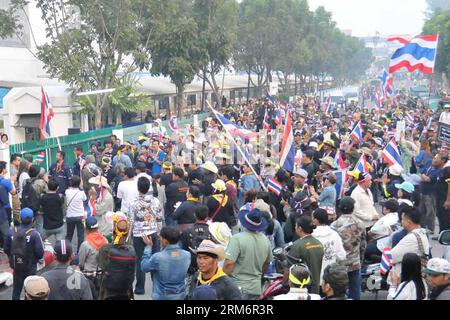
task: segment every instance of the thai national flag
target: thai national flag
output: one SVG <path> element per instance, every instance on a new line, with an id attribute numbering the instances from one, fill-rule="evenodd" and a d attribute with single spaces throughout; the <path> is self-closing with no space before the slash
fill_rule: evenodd
<path id="1" fill-rule="evenodd" d="M 360 121 L 359 121 L 351 133 L 351 137 L 358 140 L 359 142 L 359 144 L 361 144 L 363 143 L 362 130 L 361 126 Z"/>
<path id="2" fill-rule="evenodd" d="M 387 42 L 392 42 L 397 41 L 405 45 L 409 43 L 411 39 L 410 38 L 395 36 L 391 37 L 390 36 L 387 40 Z"/>
<path id="3" fill-rule="evenodd" d="M 336 194 L 336 200 L 340 200 L 344 195 L 345 190 L 345 186 L 348 180 L 347 170 L 336 170 L 338 171 L 333 171 L 333 172 L 337 179 L 335 184 Z"/>
<path id="4" fill-rule="evenodd" d="M 273 178 L 270 178 L 268 181 L 268 186 L 267 184 L 268 189 L 274 193 L 278 196 L 279 196 L 282 190 L 282 185 Z"/>
<path id="5" fill-rule="evenodd" d="M 332 109 L 331 106 L 331 95 L 329 95 L 325 104 L 325 114 L 331 114 Z"/>
<path id="6" fill-rule="evenodd" d="M 411 126 L 414 125 L 414 119 L 409 112 L 406 112 L 405 117 L 405 121 L 406 119 L 407 124 Z"/>
<path id="7" fill-rule="evenodd" d="M 43 162 L 45 157 L 45 153 L 43 151 L 39 153 L 36 157 L 36 162 L 39 164 Z"/>
<path id="8" fill-rule="evenodd" d="M 267 109 L 265 109 L 265 112 L 263 122 L 263 129 L 265 129 L 269 131 L 270 133 L 271 128 L 270 121 L 269 123 L 269 118 Z"/>
<path id="9" fill-rule="evenodd" d="M 44 140 L 50 137 L 51 137 L 50 122 L 54 116 L 54 114 L 52 106 L 49 98 L 43 87 L 41 85 L 41 93 L 42 97 L 41 104 L 41 116 L 39 128 L 40 128 L 40 140 Z"/>
<path id="10" fill-rule="evenodd" d="M 279 109 L 275 111 L 275 117 L 274 121 L 276 125 L 280 125 L 282 122 L 281 114 Z"/>
<path id="11" fill-rule="evenodd" d="M 382 95 L 381 95 L 377 92 L 375 96 L 376 98 L 376 109 L 380 110 L 382 107 L 382 101 L 383 99 Z"/>
<path id="12" fill-rule="evenodd" d="M 225 130 L 226 130 L 233 136 L 240 136 L 243 140 L 247 139 L 249 140 L 256 139 L 258 135 L 257 133 L 243 128 L 231 121 L 226 118 L 220 113 L 216 111 L 215 112 L 216 116 L 223 125 Z"/>
<path id="13" fill-rule="evenodd" d="M 95 204 L 93 199 L 89 199 L 87 206 L 85 207 L 86 217 L 93 216 L 97 215 L 96 214 L 96 209 Z"/>
<path id="14" fill-rule="evenodd" d="M 432 74 L 435 64 L 438 41 L 438 35 L 427 35 L 413 38 L 413 39 L 402 47 L 396 50 L 392 57 L 390 62 L 389 73 L 393 73 L 405 67 L 410 72 L 417 70 L 419 70 L 425 74 Z"/>
<path id="15" fill-rule="evenodd" d="M 393 265 L 392 260 L 391 248 L 389 247 L 385 247 L 387 248 L 383 249 L 381 262 L 380 265 L 380 271 L 382 275 L 388 274 L 387 273 L 392 266 Z"/>
<path id="16" fill-rule="evenodd" d="M 175 115 L 171 115 L 169 118 L 169 127 L 170 127 L 172 131 L 177 132 L 179 128 L 178 127 L 177 117 Z"/>
<path id="17" fill-rule="evenodd" d="M 267 97 L 269 100 L 271 104 L 276 105 L 276 101 L 274 97 L 273 97 L 269 94 L 268 93 Z"/>
<path id="18" fill-rule="evenodd" d="M 360 158 L 357 164 L 356 164 L 354 169 L 359 171 L 361 173 L 365 173 L 363 172 L 369 173 L 370 171 L 369 165 L 366 158 L 365 154 L 363 153 Z"/>
<path id="19" fill-rule="evenodd" d="M 393 94 L 393 80 L 392 76 L 388 74 L 386 70 L 384 70 L 383 74 L 379 77 L 378 78 L 382 83 L 382 88 L 383 96 L 389 96 Z"/>
<path id="20" fill-rule="evenodd" d="M 381 151 L 381 156 L 388 165 L 389 167 L 394 165 L 396 164 L 402 167 L 404 167 L 403 166 L 400 153 L 394 138 L 386 145 L 386 147 Z"/>
<path id="21" fill-rule="evenodd" d="M 280 166 L 287 171 L 292 172 L 294 168 L 295 152 L 294 137 L 292 127 L 292 116 L 290 112 L 288 112 L 286 120 L 285 131 L 283 137 L 282 145 L 281 149 L 280 158 Z"/>

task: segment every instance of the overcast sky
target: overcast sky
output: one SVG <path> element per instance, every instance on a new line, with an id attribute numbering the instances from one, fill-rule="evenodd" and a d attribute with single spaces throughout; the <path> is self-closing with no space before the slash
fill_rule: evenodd
<path id="1" fill-rule="evenodd" d="M 340 29 L 351 29 L 353 36 L 362 36 L 373 35 L 378 31 L 382 35 L 405 34 L 416 35 L 421 33 L 425 18 L 425 12 L 427 8 L 426 0 L 308 0 L 311 10 L 315 10 L 320 4 L 333 13 L 333 19 L 337 24 Z"/>

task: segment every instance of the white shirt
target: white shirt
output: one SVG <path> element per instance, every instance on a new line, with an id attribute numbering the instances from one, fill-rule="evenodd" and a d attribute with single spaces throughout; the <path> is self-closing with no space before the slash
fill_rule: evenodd
<path id="1" fill-rule="evenodd" d="M 20 199 L 22 197 L 22 193 L 25 182 L 28 179 L 30 179 L 30 177 L 28 173 L 26 172 L 22 172 L 19 177 L 19 187 L 18 194 Z"/>
<path id="2" fill-rule="evenodd" d="M 67 213 L 66 217 L 69 218 L 79 217 L 83 217 L 85 209 L 84 208 L 84 203 L 87 199 L 87 198 L 86 194 L 82 190 L 75 188 L 68 188 L 65 192 L 65 200 L 68 207 L 67 208 Z"/>
<path id="3" fill-rule="evenodd" d="M 415 253 L 420 256 L 422 253 L 421 251 L 420 253 L 418 241 L 416 237 L 413 233 L 418 234 L 425 252 L 427 254 L 429 254 L 429 248 L 430 250 L 429 242 L 427 237 L 426 230 L 422 228 L 418 228 L 413 230 L 406 235 L 391 251 L 392 256 L 393 268 L 399 276 L 401 273 L 401 264 L 403 257 L 406 253 Z"/>
<path id="4" fill-rule="evenodd" d="M 126 180 L 119 183 L 117 193 L 117 198 L 121 199 L 121 210 L 124 214 L 128 214 L 132 203 L 134 201 L 138 198 L 139 194 L 137 187 L 137 183 L 135 178 L 131 180 Z"/>
<path id="5" fill-rule="evenodd" d="M 321 280 L 322 278 L 324 269 L 329 265 L 337 261 L 341 261 L 346 259 L 346 252 L 343 246 L 342 239 L 338 233 L 329 226 L 318 226 L 314 230 L 312 236 L 318 240 L 322 243 L 324 249 L 324 253 L 322 262 L 321 275 Z"/>
<path id="6" fill-rule="evenodd" d="M 388 294 L 387 299 L 388 300 L 417 300 L 417 295 L 416 286 L 414 282 L 413 281 L 409 281 L 407 282 L 403 282 L 397 287 L 390 286 Z M 426 283 L 424 281 L 425 292 L 425 296 L 423 300 L 427 300 L 428 292 L 428 288 Z"/>
<path id="7" fill-rule="evenodd" d="M 373 220 L 373 216 L 378 213 L 374 207 L 373 196 L 369 188 L 366 192 L 359 184 L 352 192 L 351 196 L 355 201 L 355 205 L 353 214 L 359 219 L 361 220 L 366 228 L 371 227 L 376 222 Z"/>
<path id="8" fill-rule="evenodd" d="M 377 247 L 381 252 L 389 244 L 390 240 L 389 236 L 391 235 L 392 231 L 391 226 L 395 224 L 399 223 L 398 213 L 392 212 L 382 217 L 374 224 L 370 230 L 373 233 L 375 238 L 383 237 L 377 241 Z"/>
<path id="9" fill-rule="evenodd" d="M 289 292 L 287 294 L 283 294 L 273 297 L 273 300 L 308 300 L 308 296 L 309 296 L 309 300 L 321 300 L 320 296 L 321 295 L 308 293 L 308 290 L 304 288 L 290 288 Z"/>

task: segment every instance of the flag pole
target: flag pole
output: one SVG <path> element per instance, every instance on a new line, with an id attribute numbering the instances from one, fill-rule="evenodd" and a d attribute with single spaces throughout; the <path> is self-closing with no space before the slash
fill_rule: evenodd
<path id="1" fill-rule="evenodd" d="M 216 118 L 221 124 L 225 131 L 227 135 L 232 141 L 235 146 L 244 159 L 247 164 L 258 179 L 259 182 L 264 191 L 268 192 L 268 190 L 262 181 L 262 180 L 259 175 L 258 175 L 248 159 L 240 147 L 236 142 L 233 137 L 228 131 L 225 126 L 217 115 L 215 110 L 211 107 L 210 103 L 206 100 L 207 105 L 211 110 Z"/>

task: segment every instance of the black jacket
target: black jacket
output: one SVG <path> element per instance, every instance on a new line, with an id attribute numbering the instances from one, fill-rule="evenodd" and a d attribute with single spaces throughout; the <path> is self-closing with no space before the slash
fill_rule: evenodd
<path id="1" fill-rule="evenodd" d="M 226 276 L 222 276 L 209 284 L 216 289 L 217 296 L 218 300 L 242 300 L 242 296 L 239 289 L 235 283 L 230 277 Z M 195 277 L 192 282 L 190 293 L 189 297 L 192 298 L 192 293 L 195 288 L 196 287 L 201 285 L 198 280 L 198 274 L 195 274 Z"/>
<path id="2" fill-rule="evenodd" d="M 177 202 L 181 202 L 186 201 L 186 194 L 189 188 L 187 183 L 184 181 L 175 181 L 177 182 L 172 182 L 170 185 L 165 188 L 166 196 L 167 200 L 165 208 L 165 215 L 167 215 L 171 214 L 175 211 L 174 206 Z"/>
<path id="3" fill-rule="evenodd" d="M 194 214 L 194 210 L 199 206 L 201 205 L 200 203 L 195 201 L 190 200 L 186 200 L 188 201 L 184 201 L 175 211 L 174 214 L 174 218 L 177 220 L 178 224 L 186 224 L 195 223 L 196 219 Z"/>

